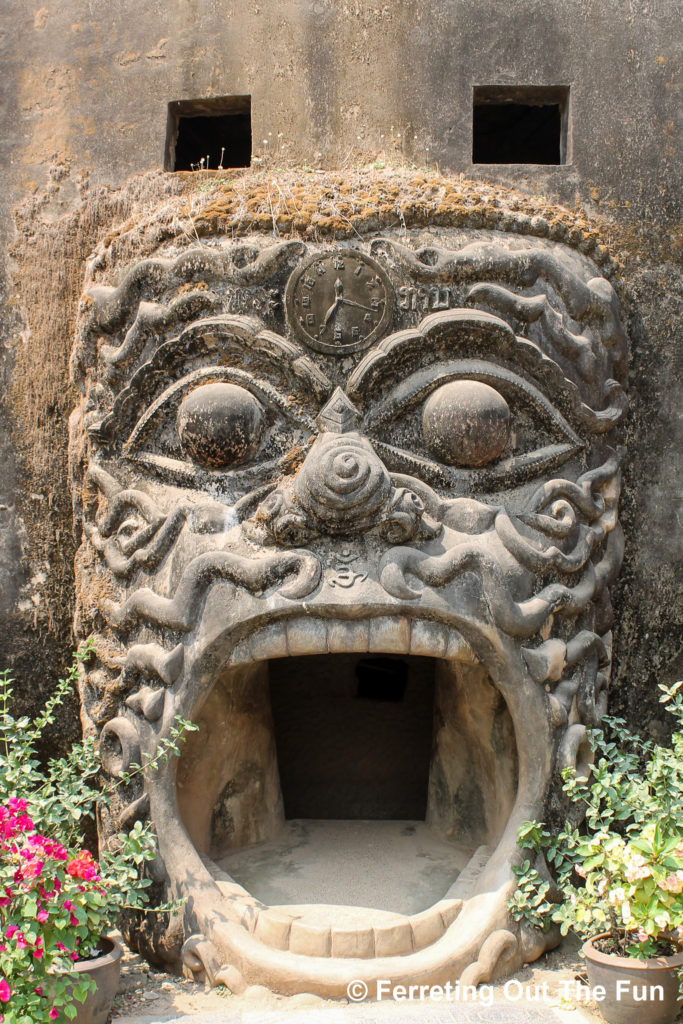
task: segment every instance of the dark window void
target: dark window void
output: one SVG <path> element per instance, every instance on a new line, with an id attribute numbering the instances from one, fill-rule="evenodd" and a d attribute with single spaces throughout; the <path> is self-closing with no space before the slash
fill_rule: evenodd
<path id="1" fill-rule="evenodd" d="M 569 91 L 567 87 L 474 87 L 473 116 L 473 164 L 561 164 L 566 162 L 568 108 Z"/>
<path id="2" fill-rule="evenodd" d="M 251 98 L 247 96 L 235 96 L 192 101 L 177 101 L 169 104 L 165 168 L 173 171 L 249 167 L 251 160 Z"/>
<path id="3" fill-rule="evenodd" d="M 427 658 L 373 657 L 343 654 L 276 659 L 269 663 L 271 700 L 281 788 L 287 818 L 425 820 L 428 780 L 432 747 L 435 661 Z"/>

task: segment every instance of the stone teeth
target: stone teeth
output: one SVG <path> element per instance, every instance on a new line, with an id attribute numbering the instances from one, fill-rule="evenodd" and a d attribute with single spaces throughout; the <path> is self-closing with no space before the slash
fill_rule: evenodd
<path id="1" fill-rule="evenodd" d="M 321 654 L 328 653 L 327 629 L 325 622 L 319 619 L 310 618 L 292 620 L 286 623 L 286 632 L 288 652 L 290 656 Z"/>
<path id="2" fill-rule="evenodd" d="M 410 649 L 410 621 L 404 617 L 378 617 L 370 619 L 370 650 L 375 653 L 407 654 Z"/>
<path id="3" fill-rule="evenodd" d="M 353 621 L 343 621 L 335 620 L 328 623 L 328 646 L 330 653 L 363 653 L 369 651 L 369 624 L 367 620 Z"/>

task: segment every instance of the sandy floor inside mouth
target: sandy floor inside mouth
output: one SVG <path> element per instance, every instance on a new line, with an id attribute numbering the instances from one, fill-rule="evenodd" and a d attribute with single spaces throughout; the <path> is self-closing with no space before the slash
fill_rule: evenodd
<path id="1" fill-rule="evenodd" d="M 423 821 L 362 821 L 290 820 L 277 840 L 237 852 L 218 861 L 219 866 L 257 898 L 270 906 L 283 906 L 319 904 L 358 908 L 348 912 L 349 925 L 362 924 L 357 918 L 363 908 L 410 915 L 427 909 L 444 896 L 466 864 L 470 854 L 432 832 Z"/>

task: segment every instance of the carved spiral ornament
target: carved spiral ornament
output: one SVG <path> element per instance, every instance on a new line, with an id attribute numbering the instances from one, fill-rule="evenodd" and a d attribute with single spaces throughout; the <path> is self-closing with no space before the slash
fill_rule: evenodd
<path id="1" fill-rule="evenodd" d="M 384 505 L 391 491 L 391 481 L 387 471 L 367 440 L 359 436 L 345 435 L 325 438 L 317 442 L 298 474 L 295 490 L 298 502 L 315 519 L 323 523 L 332 532 L 348 532 L 350 525 L 356 529 L 369 522 Z"/>

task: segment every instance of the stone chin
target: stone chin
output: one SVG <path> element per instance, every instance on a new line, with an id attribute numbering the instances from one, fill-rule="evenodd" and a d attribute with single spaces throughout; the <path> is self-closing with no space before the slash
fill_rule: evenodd
<path id="1" fill-rule="evenodd" d="M 520 823 L 544 816 L 559 793 L 562 767 L 588 768 L 586 732 L 605 712 L 611 652 L 609 586 L 619 570 L 623 545 L 618 519 L 621 457 L 614 436 L 623 415 L 623 337 L 611 287 L 583 257 L 532 240 L 522 245 L 492 234 L 469 245 L 417 250 L 391 239 L 377 239 L 364 255 L 347 246 L 319 260 L 295 243 L 257 244 L 245 279 L 256 296 L 288 288 L 288 324 L 268 306 L 270 321 L 229 313 L 239 274 L 228 243 L 140 263 L 116 288 L 95 288 L 73 359 L 84 397 L 72 425 L 76 507 L 85 533 L 78 560 L 78 631 L 95 635 L 95 656 L 81 684 L 84 725 L 98 737 L 105 771 L 113 772 L 154 752 L 180 715 L 199 724 L 180 754 L 118 798 L 98 822 L 103 842 L 137 819 L 153 821 L 160 851 L 152 870 L 160 891 L 185 900 L 181 915 L 155 930 L 136 920 L 125 923 L 130 940 L 155 958 L 182 961 L 187 972 L 236 989 L 250 984 L 343 998 L 349 980 L 474 984 L 513 970 L 557 941 L 515 925 L 508 914 Z M 350 851 L 345 875 L 338 844 Z"/>

